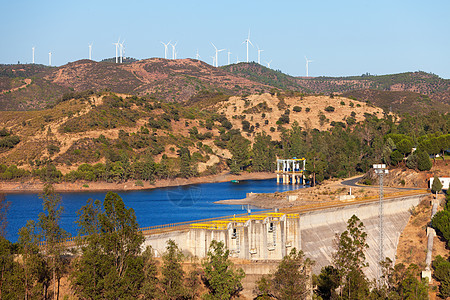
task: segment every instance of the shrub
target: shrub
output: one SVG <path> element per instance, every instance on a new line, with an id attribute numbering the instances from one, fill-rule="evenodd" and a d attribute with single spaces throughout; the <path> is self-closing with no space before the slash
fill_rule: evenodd
<path id="1" fill-rule="evenodd" d="M 335 110 L 336 109 L 332 106 L 327 106 L 325 109 L 326 112 L 334 112 Z"/>
<path id="2" fill-rule="evenodd" d="M 293 109 L 294 112 L 301 112 L 302 111 L 302 107 L 298 106 L 294 106 Z"/>

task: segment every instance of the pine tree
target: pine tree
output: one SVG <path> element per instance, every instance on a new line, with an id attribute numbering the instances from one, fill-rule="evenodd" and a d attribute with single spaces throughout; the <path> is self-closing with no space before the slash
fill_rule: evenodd
<path id="1" fill-rule="evenodd" d="M 45 252 L 46 262 L 50 270 L 53 286 L 53 298 L 57 299 L 59 295 L 59 289 L 60 279 L 62 275 L 63 259 L 63 243 L 69 234 L 59 226 L 59 223 L 63 209 L 60 205 L 61 201 L 60 195 L 56 194 L 52 185 L 50 184 L 46 184 L 40 197 L 43 201 L 43 206 L 44 212 L 40 213 L 38 225 L 42 233 L 42 237 L 45 243 Z"/>
<path id="2" fill-rule="evenodd" d="M 287 256 L 283 257 L 274 274 L 267 276 L 263 276 L 257 283 L 257 293 L 260 299 L 269 299 L 273 298 L 278 299 L 306 299 L 310 292 L 308 287 L 311 277 L 310 278 L 311 267 L 313 263 L 312 261 L 305 257 L 302 251 L 298 251 L 294 247 Z"/>
<path id="3" fill-rule="evenodd" d="M 185 272 L 183 270 L 181 264 L 184 256 L 181 251 L 173 240 L 168 240 L 167 244 L 166 251 L 163 255 L 163 260 L 164 264 L 161 273 L 162 273 L 161 284 L 163 292 L 162 299 L 173 300 L 179 299 L 183 299 L 187 294 L 185 288 L 183 279 L 184 279 Z"/>
<path id="4" fill-rule="evenodd" d="M 105 197 L 102 211 L 100 201 L 89 199 L 87 204 L 78 211 L 79 217 L 77 222 L 80 227 L 79 231 L 81 251 L 81 255 L 74 263 L 74 271 L 71 277 L 71 282 L 76 294 L 82 298 L 135 299 L 140 293 L 145 275 L 143 271 L 144 267 L 144 259 L 140 254 L 140 248 L 144 240 L 132 208 L 126 208 L 120 196 L 115 193 L 108 192 Z M 82 234 L 86 237 L 81 238 Z"/>
<path id="5" fill-rule="evenodd" d="M 344 295 L 345 299 L 360 299 L 368 293 L 368 282 L 362 270 L 364 267 L 368 266 L 365 259 L 365 251 L 368 247 L 368 244 L 366 243 L 367 235 L 364 231 L 364 225 L 357 216 L 353 215 L 348 221 L 346 230 L 341 234 L 336 236 L 336 251 L 333 257 L 333 263 L 335 268 L 337 269 L 340 280 L 341 292 L 341 296 Z"/>
<path id="6" fill-rule="evenodd" d="M 206 260 L 203 264 L 204 272 L 203 281 L 209 292 L 208 294 L 204 296 L 204 299 L 231 299 L 237 297 L 243 288 L 241 282 L 245 275 L 242 269 L 235 270 L 232 263 L 229 259 L 229 250 L 225 248 L 224 243 L 213 240 L 210 245 Z"/>
<path id="7" fill-rule="evenodd" d="M 437 194 L 441 191 L 443 186 L 440 180 L 437 175 L 435 175 L 433 181 L 432 186 L 431 188 L 432 192 L 436 194 L 436 200 L 437 198 Z"/>

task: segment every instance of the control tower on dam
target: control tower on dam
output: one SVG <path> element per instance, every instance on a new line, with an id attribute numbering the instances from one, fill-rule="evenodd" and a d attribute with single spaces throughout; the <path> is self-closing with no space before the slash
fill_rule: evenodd
<path id="1" fill-rule="evenodd" d="M 238 215 L 226 218 L 213 219 L 164 227 L 143 229 L 146 238 L 145 245 L 150 245 L 155 251 L 156 256 L 160 256 L 165 251 L 167 240 L 173 239 L 186 254 L 199 257 L 206 257 L 209 246 L 212 240 L 222 241 L 229 250 L 232 257 L 256 261 L 279 261 L 295 247 L 304 251 L 305 255 L 316 262 L 313 268 L 313 272 L 319 272 L 322 267 L 330 264 L 332 255 L 334 251 L 333 244 L 336 234 L 340 234 L 346 229 L 347 221 L 352 215 L 356 215 L 365 225 L 365 230 L 368 235 L 369 248 L 366 254 L 369 265 L 367 275 L 374 279 L 377 273 L 378 257 L 378 237 L 379 233 L 378 220 L 378 197 L 357 199 L 350 202 L 342 202 L 338 201 L 287 209 L 276 212 L 259 212 L 255 214 Z M 384 242 L 385 255 L 395 261 L 395 254 L 399 238 L 410 217 L 410 208 L 417 205 L 428 193 L 424 191 L 398 193 L 394 196 L 386 195 L 384 202 L 385 211 L 384 220 L 385 237 Z"/>
<path id="2" fill-rule="evenodd" d="M 277 183 L 288 184 L 304 184 L 304 173 L 306 166 L 306 158 L 295 158 L 290 159 L 277 159 Z"/>

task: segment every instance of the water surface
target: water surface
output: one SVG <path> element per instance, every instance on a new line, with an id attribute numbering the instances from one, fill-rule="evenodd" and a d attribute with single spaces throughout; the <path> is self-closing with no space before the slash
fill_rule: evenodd
<path id="1" fill-rule="evenodd" d="M 286 191 L 302 187 L 290 185 L 277 184 L 275 179 L 267 179 L 265 180 L 251 180 L 241 181 L 237 184 L 229 182 L 200 184 L 135 191 L 118 192 L 124 201 L 125 205 L 134 209 L 139 225 L 143 227 L 223 216 L 243 213 L 247 212 L 247 208 L 240 205 L 229 205 L 215 204 L 214 202 L 219 200 L 244 198 L 248 192 L 263 193 L 269 193 Z M 27 220 L 37 220 L 39 213 L 43 211 L 42 206 L 42 201 L 37 194 L 27 193 L 29 194 L 6 194 L 6 200 L 11 202 L 8 217 L 7 238 L 14 243 L 18 240 L 18 232 L 20 228 L 26 225 Z M 60 226 L 73 235 L 77 235 L 77 226 L 75 222 L 77 218 L 76 212 L 84 205 L 89 198 L 103 200 L 107 192 L 78 192 L 76 193 L 61 193 L 64 212 L 61 218 Z"/>

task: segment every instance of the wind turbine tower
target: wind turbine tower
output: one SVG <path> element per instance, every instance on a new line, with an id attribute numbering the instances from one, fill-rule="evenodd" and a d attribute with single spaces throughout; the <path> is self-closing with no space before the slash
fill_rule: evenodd
<path id="1" fill-rule="evenodd" d="M 250 28 L 248 34 L 247 40 L 246 38 L 242 44 L 246 43 L 247 58 L 246 61 L 248 64 L 249 60 L 249 54 L 248 49 L 249 51 L 248 47 L 249 49 L 249 42 L 253 47 L 253 45 L 250 40 Z"/>
<path id="2" fill-rule="evenodd" d="M 225 50 L 226 49 L 222 49 L 218 50 L 216 46 L 211 42 L 212 45 L 215 49 L 215 66 L 218 67 L 218 53 Z"/>
<path id="3" fill-rule="evenodd" d="M 260 56 L 261 52 L 262 52 L 265 50 L 259 49 L 259 46 L 258 48 L 258 64 L 260 64 Z"/>
<path id="4" fill-rule="evenodd" d="M 118 50 L 120 42 L 120 39 L 115 43 L 112 44 L 115 45 L 116 52 L 115 61 L 117 64 L 118 62 Z"/>
<path id="5" fill-rule="evenodd" d="M 176 50 L 175 48 L 177 44 L 177 42 L 174 43 L 176 44 L 171 44 L 172 48 L 172 59 L 176 59 Z"/>
<path id="6" fill-rule="evenodd" d="M 49 52 L 49 66 L 51 66 L 51 62 L 52 52 Z"/>
<path id="7" fill-rule="evenodd" d="M 272 60 L 268 62 L 266 60 L 267 67 L 270 68 L 270 63 L 271 65 Z"/>
<path id="8" fill-rule="evenodd" d="M 35 48 L 33 45 L 32 50 L 32 64 L 35 64 Z"/>
<path id="9" fill-rule="evenodd" d="M 124 47 L 124 41 L 120 42 L 122 43 L 119 42 L 119 49 L 120 59 L 120 63 L 124 62 L 123 61 Z"/>
<path id="10" fill-rule="evenodd" d="M 164 46 L 165 50 L 164 54 L 165 52 L 165 59 L 167 59 L 168 48 L 168 44 L 169 45 L 171 41 L 169 41 L 166 45 L 165 43 L 161 41 L 161 42 Z"/>
<path id="11" fill-rule="evenodd" d="M 308 60 L 306 56 L 305 55 L 306 67 L 306 77 L 309 77 L 309 73 L 308 70 L 309 72 L 308 67 L 310 62 L 313 62 L 313 60 Z"/>
<path id="12" fill-rule="evenodd" d="M 232 54 L 228 49 L 228 54 L 227 52 L 228 56 L 228 65 L 230 65 L 230 54 Z"/>
<path id="13" fill-rule="evenodd" d="M 90 45 L 89 43 L 89 60 L 92 60 L 92 44 L 93 46 L 92 42 Z"/>

